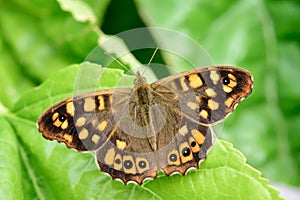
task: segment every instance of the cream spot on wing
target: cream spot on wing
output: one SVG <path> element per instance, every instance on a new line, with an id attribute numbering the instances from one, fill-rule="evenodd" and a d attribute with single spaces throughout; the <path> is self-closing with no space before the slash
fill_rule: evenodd
<path id="1" fill-rule="evenodd" d="M 75 125 L 78 127 L 80 127 L 84 125 L 86 121 L 86 118 L 84 117 L 79 117 L 77 120 Z"/>
<path id="2" fill-rule="evenodd" d="M 203 83 L 200 77 L 196 74 L 192 74 L 190 75 L 189 76 L 190 86 L 195 89 L 200 87 L 204 84 Z"/>
<path id="3" fill-rule="evenodd" d="M 201 145 L 202 144 L 204 143 L 205 137 L 199 130 L 195 129 L 194 128 L 191 132 L 193 137 L 194 137 L 196 142 Z"/>
<path id="4" fill-rule="evenodd" d="M 179 133 L 180 134 L 184 136 L 188 133 L 188 130 L 187 125 L 182 126 L 178 131 Z"/>
<path id="5" fill-rule="evenodd" d="M 95 134 L 94 134 L 91 139 L 94 144 L 97 144 L 99 142 L 100 138 L 100 136 Z"/>
<path id="6" fill-rule="evenodd" d="M 185 78 L 183 77 L 181 78 L 180 79 L 180 83 L 183 90 L 184 91 L 188 91 L 189 89 L 185 81 Z"/>
<path id="7" fill-rule="evenodd" d="M 201 117 L 207 119 L 208 117 L 208 112 L 206 110 L 202 109 L 199 114 Z"/>
<path id="8" fill-rule="evenodd" d="M 82 140 L 87 138 L 89 134 L 88 130 L 85 128 L 83 128 L 79 133 L 78 137 L 80 137 L 78 138 Z"/>
<path id="9" fill-rule="evenodd" d="M 232 97 L 228 97 L 225 102 L 225 105 L 228 107 L 230 107 L 232 104 L 234 100 Z"/>
<path id="10" fill-rule="evenodd" d="M 219 107 L 219 103 L 211 99 L 209 99 L 208 102 L 208 107 L 212 110 L 217 110 Z"/>
<path id="11" fill-rule="evenodd" d="M 52 116 L 52 121 L 54 121 L 59 117 L 59 113 L 57 112 L 55 112 Z"/>
<path id="12" fill-rule="evenodd" d="M 114 148 L 110 148 L 107 152 L 104 158 L 104 162 L 108 165 L 112 165 L 114 162 L 115 152 Z"/>
<path id="13" fill-rule="evenodd" d="M 56 119 L 53 124 L 54 126 L 59 127 L 61 126 L 62 122 L 60 121 L 58 120 L 60 119 Z"/>
<path id="14" fill-rule="evenodd" d="M 230 87 L 226 85 L 223 85 L 223 89 L 226 93 L 230 93 L 233 89 Z"/>
<path id="15" fill-rule="evenodd" d="M 228 75 L 228 79 L 229 78 L 234 81 L 236 82 L 236 77 L 234 75 L 229 73 Z"/>
<path id="16" fill-rule="evenodd" d="M 71 135 L 65 134 L 64 133 L 63 137 L 67 142 L 68 143 L 70 144 L 72 142 L 73 138 Z"/>
<path id="17" fill-rule="evenodd" d="M 198 108 L 198 104 L 193 102 L 189 102 L 188 101 L 187 106 L 193 110 L 196 110 Z"/>
<path id="18" fill-rule="evenodd" d="M 61 125 L 62 130 L 63 129 L 66 129 L 68 126 L 68 120 L 65 120 Z"/>
<path id="19" fill-rule="evenodd" d="M 85 99 L 84 102 L 84 110 L 85 112 L 89 112 L 94 111 L 96 107 L 95 101 L 96 100 L 90 97 L 89 97 Z"/>
<path id="20" fill-rule="evenodd" d="M 102 96 L 98 96 L 99 104 L 99 105 L 98 109 L 100 110 L 104 110 L 105 108 L 104 97 Z"/>
<path id="21" fill-rule="evenodd" d="M 66 111 L 69 115 L 74 116 L 74 110 L 75 110 L 73 102 L 68 102 L 66 105 Z"/>
<path id="22" fill-rule="evenodd" d="M 98 125 L 98 129 L 101 131 L 105 131 L 103 130 L 105 129 L 107 125 L 107 121 L 103 121 Z"/>
<path id="23" fill-rule="evenodd" d="M 230 88 L 234 88 L 237 84 L 237 82 L 232 80 L 231 80 L 229 84 L 226 86 L 232 87 Z"/>
<path id="24" fill-rule="evenodd" d="M 120 150 L 124 150 L 125 149 L 127 145 L 126 142 L 120 140 L 116 140 L 116 145 Z"/>
<path id="25" fill-rule="evenodd" d="M 214 89 L 210 88 L 209 88 L 205 90 L 205 94 L 206 93 L 208 97 L 216 97 L 217 94 L 216 93 Z"/>
<path id="26" fill-rule="evenodd" d="M 218 72 L 214 70 L 210 72 L 210 77 L 214 84 L 216 85 L 220 79 L 220 76 Z"/>

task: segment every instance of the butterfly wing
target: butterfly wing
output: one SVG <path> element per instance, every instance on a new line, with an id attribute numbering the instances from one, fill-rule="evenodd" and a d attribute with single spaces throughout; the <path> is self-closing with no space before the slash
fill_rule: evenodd
<path id="1" fill-rule="evenodd" d="M 167 88 L 178 96 L 181 110 L 187 118 L 197 121 L 203 124 L 212 124 L 225 119 L 227 115 L 231 113 L 240 101 L 247 97 L 252 92 L 253 78 L 249 72 L 240 68 L 229 66 L 217 66 L 215 67 L 198 68 L 165 78 L 155 82 L 151 85 L 157 93 L 165 93 L 165 88 Z"/>
<path id="2" fill-rule="evenodd" d="M 119 99 L 115 104 L 121 104 L 127 101 L 128 96 L 131 92 L 131 89 L 117 89 L 115 90 L 106 90 L 88 93 L 83 95 L 79 95 L 74 97 L 68 98 L 52 106 L 39 117 L 38 122 L 38 126 L 39 130 L 46 139 L 54 140 L 65 143 L 67 147 L 75 149 L 79 151 L 91 151 L 99 148 L 107 139 L 115 126 L 112 114 L 111 108 L 113 92 L 119 93 Z"/>

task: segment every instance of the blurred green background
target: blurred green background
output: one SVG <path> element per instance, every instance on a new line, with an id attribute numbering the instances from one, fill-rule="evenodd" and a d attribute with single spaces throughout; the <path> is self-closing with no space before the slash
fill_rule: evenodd
<path id="1" fill-rule="evenodd" d="M 244 102 L 240 104 L 234 114 L 229 116 L 225 123 L 221 138 L 230 142 L 246 156 L 247 162 L 259 170 L 273 183 L 287 184 L 296 186 L 300 186 L 300 49 L 300 1 L 260 0 L 248 0 L 238 1 L 226 0 L 220 1 L 198 0 L 185 1 L 181 0 L 150 0 L 138 0 L 134 1 L 126 0 L 89 0 L 85 1 L 59 0 L 35 0 L 31 1 L 19 0 L 0 0 L 0 114 L 13 112 L 16 103 L 21 96 L 31 89 L 39 85 L 51 76 L 55 76 L 58 70 L 72 64 L 82 62 L 90 51 L 98 44 L 100 38 L 106 35 L 112 35 L 130 29 L 147 26 L 154 26 L 168 28 L 184 33 L 195 40 L 205 48 L 216 64 L 227 64 L 239 66 L 248 70 L 253 74 L 255 82 L 253 94 Z M 147 63 L 153 53 L 151 49 L 134 53 L 137 59 L 142 63 Z M 161 53 L 155 55 L 155 62 L 163 62 L 170 65 L 175 64 Z M 156 35 L 152 35 L 154 41 Z"/>

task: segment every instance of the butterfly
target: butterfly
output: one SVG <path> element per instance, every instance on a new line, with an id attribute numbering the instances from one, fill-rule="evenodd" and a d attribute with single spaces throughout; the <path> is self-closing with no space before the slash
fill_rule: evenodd
<path id="1" fill-rule="evenodd" d="M 119 179 L 125 183 L 132 182 L 142 184 L 145 179 L 153 179 L 157 177 L 158 171 L 163 171 L 167 176 L 177 172 L 183 175 L 191 168 L 198 168 L 200 161 L 206 159 L 208 150 L 212 145 L 212 125 L 218 123 L 226 118 L 233 111 L 240 101 L 247 97 L 252 91 L 253 79 L 251 74 L 244 69 L 231 66 L 211 66 L 203 68 L 198 68 L 166 77 L 150 84 L 137 72 L 133 88 L 116 88 L 81 94 L 66 99 L 55 104 L 45 111 L 38 119 L 38 128 L 44 138 L 64 143 L 68 147 L 80 151 L 88 151 L 95 152 L 96 160 L 101 171 L 109 175 L 114 179 Z"/>

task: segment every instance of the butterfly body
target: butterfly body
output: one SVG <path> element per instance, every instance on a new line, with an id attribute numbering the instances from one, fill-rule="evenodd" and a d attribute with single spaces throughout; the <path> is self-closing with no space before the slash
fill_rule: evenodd
<path id="1" fill-rule="evenodd" d="M 206 158 L 207 151 L 212 144 L 211 125 L 225 119 L 228 114 L 232 112 L 237 104 L 251 93 L 253 83 L 251 74 L 245 70 L 229 66 L 215 67 L 200 68 L 167 77 L 150 84 L 137 72 L 134 88 L 119 88 L 94 92 L 75 96 L 62 101 L 49 108 L 46 112 L 42 114 L 38 121 L 39 130 L 45 138 L 52 139 L 65 143 L 68 147 L 81 151 L 95 151 L 97 163 L 102 171 L 107 173 L 115 179 L 121 179 L 125 184 L 131 181 L 140 184 L 147 178 L 155 178 L 160 169 L 167 175 L 177 172 L 184 174 L 191 168 L 198 168 L 200 161 Z"/>

